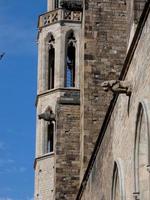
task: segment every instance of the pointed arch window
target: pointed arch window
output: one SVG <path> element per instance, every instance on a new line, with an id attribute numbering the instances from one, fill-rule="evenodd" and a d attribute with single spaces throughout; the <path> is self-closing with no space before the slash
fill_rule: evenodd
<path id="1" fill-rule="evenodd" d="M 126 199 L 125 194 L 124 179 L 122 167 L 121 161 L 119 160 L 117 160 L 114 164 L 113 176 L 112 185 L 112 189 L 111 200 L 124 200 Z"/>
<path id="2" fill-rule="evenodd" d="M 137 115 L 136 126 L 135 142 L 134 155 L 134 167 L 135 187 L 135 191 L 134 193 L 135 199 L 141 199 L 149 200 L 150 198 L 150 183 L 149 178 L 150 174 L 150 118 L 149 114 L 150 108 L 150 104 L 147 102 L 143 102 L 139 104 Z"/>
<path id="3" fill-rule="evenodd" d="M 48 90 L 52 89 L 54 88 L 55 76 L 55 47 L 54 49 L 55 40 L 52 34 L 51 34 L 49 39 L 48 42 L 48 71 L 47 75 L 48 73 L 47 83 L 48 81 L 47 86 Z"/>
<path id="4" fill-rule="evenodd" d="M 76 76 L 75 78 L 76 70 L 76 44 L 76 40 L 74 34 L 74 33 L 75 32 L 71 31 L 67 38 L 67 44 L 66 55 L 66 59 L 65 76 L 65 87 L 75 87 L 75 82 Z"/>
<path id="5" fill-rule="evenodd" d="M 146 0 L 134 0 L 134 22 L 137 24 L 138 23 L 140 18 L 146 2 Z"/>

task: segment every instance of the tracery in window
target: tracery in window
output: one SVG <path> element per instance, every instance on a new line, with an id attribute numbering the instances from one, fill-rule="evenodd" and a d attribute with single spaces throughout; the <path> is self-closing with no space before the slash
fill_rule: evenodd
<path id="1" fill-rule="evenodd" d="M 72 30 L 67 38 L 67 42 L 66 59 L 65 76 L 65 87 L 75 87 L 75 82 L 76 76 L 75 78 L 76 69 L 75 71 L 76 63 L 76 46 L 75 48 L 76 40 L 73 32 Z"/>

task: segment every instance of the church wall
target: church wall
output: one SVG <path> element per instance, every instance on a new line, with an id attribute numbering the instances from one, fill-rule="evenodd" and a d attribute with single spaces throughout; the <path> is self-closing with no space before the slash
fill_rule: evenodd
<path id="1" fill-rule="evenodd" d="M 113 179 L 113 174 L 114 162 L 118 163 L 119 169 L 121 172 L 119 176 L 122 189 L 121 195 L 122 195 L 119 199 L 125 200 L 126 199 L 135 199 L 132 194 L 139 191 L 135 191 L 134 174 L 134 161 L 135 135 L 137 114 L 139 102 L 150 102 L 150 42 L 149 44 L 150 38 L 150 14 L 143 29 L 142 34 L 135 52 L 133 57 L 128 71 L 125 80 L 130 81 L 132 86 L 132 92 L 130 100 L 125 94 L 119 95 L 119 96 L 112 114 L 103 140 L 101 145 L 95 162 L 89 177 L 87 185 L 81 200 L 105 200 L 112 199 L 111 195 L 111 191 Z M 146 168 L 148 163 L 145 163 L 145 168 L 148 178 L 149 174 Z M 143 200 L 147 200 L 150 198 L 146 196 L 141 199 Z M 147 111 L 148 115 L 150 115 L 150 111 Z M 145 147 L 143 145 L 143 152 Z"/>
<path id="2" fill-rule="evenodd" d="M 112 0 L 105 1 L 101 0 L 86 0 L 86 7 L 84 11 L 83 25 L 84 39 L 84 66 L 81 70 L 81 125 L 82 132 L 81 135 L 81 158 L 82 162 L 81 169 L 81 180 L 90 158 L 90 157 L 101 126 L 109 104 L 112 96 L 111 93 L 105 93 L 101 87 L 101 83 L 105 80 L 114 79 L 118 78 L 120 72 L 123 64 L 127 49 L 127 7 L 126 3 L 124 1 L 116 0 L 112 1 Z"/>

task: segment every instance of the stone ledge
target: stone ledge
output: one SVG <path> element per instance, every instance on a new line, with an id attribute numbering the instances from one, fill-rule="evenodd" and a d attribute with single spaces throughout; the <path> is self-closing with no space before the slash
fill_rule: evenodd
<path id="1" fill-rule="evenodd" d="M 56 89 L 47 90 L 43 92 L 41 92 L 41 93 L 37 95 L 35 103 L 35 106 L 37 106 L 39 98 L 40 97 L 46 96 L 50 94 L 52 94 L 56 92 L 76 92 L 80 93 L 80 89 L 76 88 L 54 88 Z"/>
<path id="2" fill-rule="evenodd" d="M 70 92 L 67 91 L 63 96 L 59 97 L 57 102 L 58 104 L 73 105 L 80 105 L 80 93 L 78 91 Z"/>
<path id="3" fill-rule="evenodd" d="M 55 153 L 53 152 L 45 154 L 44 155 L 36 158 L 35 157 L 34 166 L 34 170 L 36 167 L 37 161 L 40 161 L 46 159 L 50 157 L 54 157 Z"/>

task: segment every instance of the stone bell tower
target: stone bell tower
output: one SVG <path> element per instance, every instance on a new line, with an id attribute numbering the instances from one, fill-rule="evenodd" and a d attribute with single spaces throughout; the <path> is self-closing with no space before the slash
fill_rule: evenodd
<path id="1" fill-rule="evenodd" d="M 38 25 L 39 30 L 38 35 L 38 87 L 36 105 L 37 109 L 36 130 L 36 156 L 34 165 L 35 171 L 35 189 L 34 200 L 74 200 L 79 186 L 80 166 L 80 101 L 79 78 L 79 73 L 82 60 L 81 43 L 81 38 L 82 8 L 82 1 L 56 0 L 48 0 L 48 8 L 47 12 L 39 16 Z"/>

